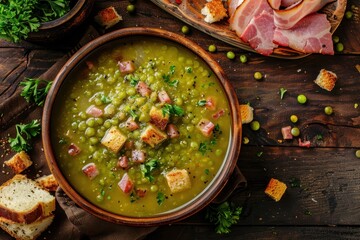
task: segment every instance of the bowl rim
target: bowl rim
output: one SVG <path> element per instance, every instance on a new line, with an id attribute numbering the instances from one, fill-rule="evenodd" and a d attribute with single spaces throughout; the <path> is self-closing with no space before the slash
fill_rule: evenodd
<path id="1" fill-rule="evenodd" d="M 135 226 L 154 226 L 171 223 L 182 220 L 196 213 L 205 207 L 217 196 L 227 183 L 236 165 L 240 152 L 242 128 L 238 99 L 234 90 L 221 67 L 207 52 L 194 42 L 184 37 L 169 31 L 160 29 L 152 28 L 135 27 L 117 30 L 102 36 L 88 43 L 75 53 L 65 64 L 58 73 L 48 94 L 44 107 L 42 118 L 42 138 L 45 156 L 48 165 L 63 191 L 77 204 L 83 209 L 91 214 L 109 222 L 118 223 Z M 51 129 L 51 117 L 56 96 L 60 89 L 61 85 L 74 67 L 88 55 L 103 45 L 125 37 L 133 37 L 136 36 L 147 36 L 161 38 L 179 45 L 183 46 L 203 60 L 217 77 L 218 81 L 223 89 L 228 101 L 229 107 L 231 114 L 231 133 L 229 141 L 228 152 L 221 167 L 222 171 L 218 171 L 211 184 L 201 192 L 201 196 L 196 197 L 196 201 L 193 200 L 191 205 L 186 203 L 173 210 L 158 215 L 147 217 L 131 217 L 113 213 L 103 209 L 93 204 L 77 192 L 66 179 L 56 161 L 55 155 L 52 148 L 50 127 Z"/>

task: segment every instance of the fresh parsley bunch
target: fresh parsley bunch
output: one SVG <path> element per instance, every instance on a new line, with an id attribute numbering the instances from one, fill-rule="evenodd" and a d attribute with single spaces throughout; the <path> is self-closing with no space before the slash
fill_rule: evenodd
<path id="1" fill-rule="evenodd" d="M 27 151 L 31 150 L 31 146 L 27 141 L 34 137 L 35 137 L 40 134 L 41 128 L 40 123 L 38 120 L 34 120 L 27 124 L 16 124 L 16 132 L 17 134 L 15 138 L 9 138 L 10 147 L 15 151 L 18 152 L 23 151 Z"/>
<path id="2" fill-rule="evenodd" d="M 40 23 L 51 21 L 55 19 L 59 18 L 66 14 L 70 9 L 70 0 L 0 0 L 0 37 L 6 40 L 11 41 L 16 43 L 23 39 L 26 39 L 30 32 L 36 32 L 40 26 Z"/>
<path id="3" fill-rule="evenodd" d="M 52 83 L 52 81 L 41 80 L 39 79 L 26 78 L 25 81 L 21 82 L 20 85 L 24 87 L 20 95 L 24 97 L 25 98 L 27 102 L 34 102 L 39 106 L 43 106 L 46 96 L 51 87 Z"/>

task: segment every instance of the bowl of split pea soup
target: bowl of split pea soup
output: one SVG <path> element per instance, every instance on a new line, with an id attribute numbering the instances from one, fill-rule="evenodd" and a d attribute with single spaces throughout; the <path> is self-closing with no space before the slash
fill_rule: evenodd
<path id="1" fill-rule="evenodd" d="M 226 184 L 236 165 L 240 151 L 241 139 L 241 123 L 236 94 L 218 63 L 202 48 L 187 38 L 165 30 L 149 28 L 125 28 L 100 37 L 87 44 L 71 57 L 56 76 L 44 107 L 42 135 L 45 155 L 50 169 L 67 195 L 83 209 L 100 218 L 111 222 L 137 226 L 152 226 L 170 223 L 181 220 L 199 211 L 213 201 Z"/>

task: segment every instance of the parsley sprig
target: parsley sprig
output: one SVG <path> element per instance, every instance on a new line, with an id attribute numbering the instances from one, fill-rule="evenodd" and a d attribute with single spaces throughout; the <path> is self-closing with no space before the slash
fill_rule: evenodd
<path id="1" fill-rule="evenodd" d="M 153 159 L 151 159 L 151 160 L 147 162 L 140 166 L 141 171 L 144 177 L 148 178 L 150 182 L 153 182 L 154 178 L 151 174 L 153 171 L 159 167 L 159 162 L 157 160 Z"/>
<path id="2" fill-rule="evenodd" d="M 168 83 L 168 85 L 175 87 L 177 87 L 179 82 L 179 80 L 171 80 L 171 76 L 174 75 L 175 71 L 175 66 L 171 65 L 173 66 L 170 66 L 170 70 L 168 74 L 164 74 L 162 77 L 164 81 L 164 82 Z"/>
<path id="3" fill-rule="evenodd" d="M 39 79 L 26 78 L 25 81 L 21 82 L 19 86 L 24 86 L 20 95 L 24 97 L 25 98 L 27 102 L 33 102 L 37 105 L 39 106 L 43 106 L 46 96 L 49 91 L 52 84 L 52 81 L 41 80 Z"/>
<path id="4" fill-rule="evenodd" d="M 27 124 L 16 124 L 16 130 L 17 134 L 15 138 L 9 138 L 8 140 L 12 149 L 13 150 L 17 152 L 24 151 L 28 151 L 32 149 L 31 145 L 30 145 L 27 141 L 36 136 L 39 135 L 41 128 L 40 123 L 38 120 L 34 120 Z"/>
<path id="5" fill-rule="evenodd" d="M 230 228 L 232 225 L 237 223 L 240 217 L 242 211 L 242 207 L 236 207 L 233 203 L 225 202 L 215 207 L 210 205 L 207 209 L 206 215 L 205 218 L 216 225 L 215 231 L 219 234 L 225 234 L 230 232 Z"/>
<path id="6" fill-rule="evenodd" d="M 180 117 L 184 115 L 185 113 L 184 111 L 180 106 L 168 104 L 165 104 L 163 108 L 162 107 L 162 112 L 163 116 L 170 115 L 180 116 Z"/>

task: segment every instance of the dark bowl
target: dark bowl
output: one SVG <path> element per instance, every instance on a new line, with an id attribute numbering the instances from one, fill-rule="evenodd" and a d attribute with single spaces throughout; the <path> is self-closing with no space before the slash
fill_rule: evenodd
<path id="1" fill-rule="evenodd" d="M 210 57 L 208 53 L 195 43 L 186 38 L 171 32 L 159 29 L 145 28 L 129 28 L 112 32 L 92 41 L 79 50 L 64 66 L 57 75 L 50 91 L 44 107 L 42 122 L 42 136 L 46 158 L 50 169 L 58 181 L 60 186 L 70 198 L 82 208 L 92 214 L 100 218 L 111 222 L 137 226 L 151 226 L 172 223 L 188 217 L 194 214 L 202 209 L 214 200 L 227 183 L 236 166 L 240 151 L 242 127 L 238 101 L 234 90 L 227 79 L 222 69 L 216 61 Z M 112 213 L 94 205 L 76 191 L 68 181 L 59 166 L 55 152 L 52 146 L 51 133 L 52 113 L 56 111 L 54 105 L 60 91 L 61 86 L 68 80 L 67 76 L 82 62 L 97 49 L 98 49 L 117 40 L 122 40 L 135 37 L 158 38 L 183 46 L 188 49 L 205 62 L 216 76 L 226 96 L 229 106 L 231 122 L 231 131 L 228 149 L 222 164 L 216 175 L 209 185 L 196 197 L 192 200 L 173 210 L 152 216 L 148 217 L 130 217 Z"/>
<path id="2" fill-rule="evenodd" d="M 67 37 L 75 30 L 86 21 L 92 11 L 95 0 L 72 0 L 71 2 L 72 6 L 71 10 L 66 14 L 62 17 L 49 22 L 42 23 L 39 28 L 37 32 L 30 32 L 26 41 L 37 43 L 49 43 L 58 41 Z"/>

